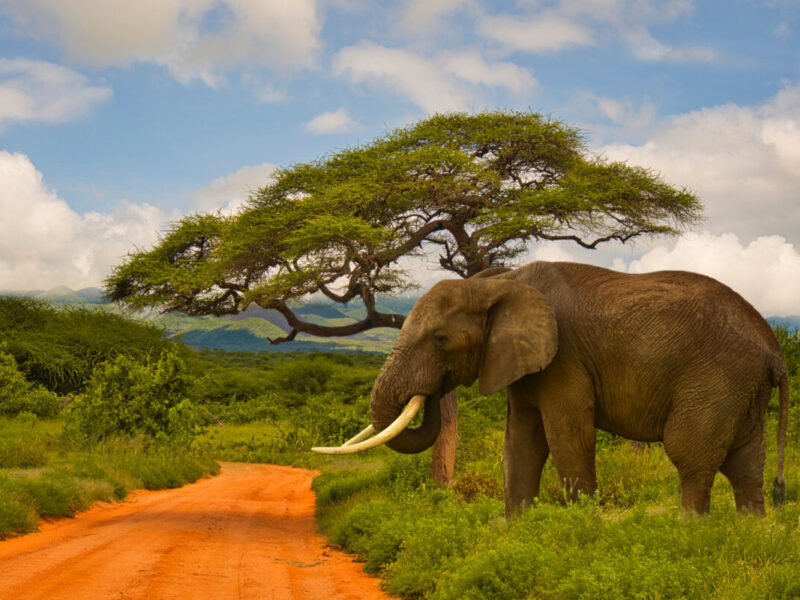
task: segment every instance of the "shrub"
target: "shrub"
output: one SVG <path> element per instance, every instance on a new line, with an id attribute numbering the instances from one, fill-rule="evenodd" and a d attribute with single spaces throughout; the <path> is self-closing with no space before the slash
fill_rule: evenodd
<path id="1" fill-rule="evenodd" d="M 82 391 L 87 380 L 98 365 L 122 353 L 143 362 L 151 354 L 175 345 L 161 338 L 163 331 L 153 325 L 94 308 L 80 307 L 57 307 L 38 299 L 24 297 L 0 296 L 0 343 L 4 342 L 28 380 L 62 395 Z"/>
<path id="2" fill-rule="evenodd" d="M 466 501 L 470 502 L 483 497 L 493 498 L 501 501 L 504 497 L 503 487 L 493 476 L 483 473 L 468 471 L 459 475 L 453 483 L 453 489 L 457 493 Z"/>
<path id="3" fill-rule="evenodd" d="M 197 384 L 196 379 L 186 373 L 185 365 L 173 351 L 164 351 L 156 363 L 142 364 L 122 354 L 96 368 L 88 384 L 86 392 L 78 396 L 68 409 L 67 425 L 69 432 L 88 441 L 97 441 L 118 435 L 129 436 L 142 435 L 151 440 L 188 446 L 200 429 L 201 418 L 196 408 L 189 398 Z"/>
<path id="4" fill-rule="evenodd" d="M 51 417 L 58 413 L 60 406 L 58 399 L 53 393 L 27 381 L 22 373 L 18 368 L 15 358 L 7 351 L 5 345 L 0 344 L 0 415 L 14 416 L 22 412 L 28 412 L 40 417 Z"/>

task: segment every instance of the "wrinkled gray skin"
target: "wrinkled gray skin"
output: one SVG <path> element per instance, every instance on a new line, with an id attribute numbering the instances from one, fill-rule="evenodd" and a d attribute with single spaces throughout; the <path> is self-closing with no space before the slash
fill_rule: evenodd
<path id="1" fill-rule="evenodd" d="M 480 393 L 490 394 L 508 386 L 505 462 L 506 511 L 510 516 L 531 503 L 539 493 L 541 470 L 549 453 L 572 498 L 595 492 L 595 428 L 644 442 L 662 441 L 680 476 L 683 509 L 703 514 L 709 511 L 710 491 L 717 470 L 732 482 L 737 509 L 763 514 L 764 427 L 766 406 L 773 386 L 781 385 L 782 403 L 786 395 L 786 371 L 779 345 L 769 325 L 744 299 L 721 283 L 700 275 L 678 271 L 631 275 L 581 264 L 538 262 L 494 276 L 440 282 L 418 301 L 402 328 L 396 344 L 372 388 L 371 420 L 378 431 L 390 424 L 413 394 L 428 395 L 422 424 L 417 430 L 407 429 L 388 445 L 405 453 L 421 452 L 434 442 L 439 430 L 438 398 L 444 391 L 479 380 Z"/>

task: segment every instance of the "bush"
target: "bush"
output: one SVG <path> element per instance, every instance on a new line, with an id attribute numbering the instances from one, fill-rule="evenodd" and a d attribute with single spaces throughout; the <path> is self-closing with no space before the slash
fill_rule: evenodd
<path id="1" fill-rule="evenodd" d="M 466 501 L 470 502 L 483 497 L 493 498 L 499 500 L 503 500 L 504 496 L 503 486 L 493 476 L 483 473 L 468 471 L 459 475 L 453 483 L 453 489 L 457 493 Z"/>
<path id="2" fill-rule="evenodd" d="M 68 407 L 67 429 L 70 433 L 91 442 L 107 439 L 118 435 L 127 436 L 142 435 L 151 440 L 188 446 L 200 429 L 201 418 L 196 408 L 189 398 L 197 384 L 196 379 L 186 373 L 185 365 L 173 351 L 164 351 L 156 363 L 143 364 L 123 355 L 96 368 L 88 384 L 86 392 L 78 396 Z"/>
<path id="3" fill-rule="evenodd" d="M 163 339 L 163 331 L 153 325 L 94 308 L 78 307 L 57 307 L 38 299 L 24 297 L 0 296 L 0 343 L 5 343 L 27 379 L 61 395 L 82 391 L 87 380 L 98 365 L 122 353 L 142 362 L 149 356 L 176 345 Z"/>
<path id="4" fill-rule="evenodd" d="M 5 345 L 0 344 L 0 415 L 9 416 L 15 416 L 22 412 L 28 412 L 40 417 L 51 417 L 56 415 L 61 407 L 57 398 L 53 393 L 27 381 L 18 367 L 15 359 L 6 349 Z"/>

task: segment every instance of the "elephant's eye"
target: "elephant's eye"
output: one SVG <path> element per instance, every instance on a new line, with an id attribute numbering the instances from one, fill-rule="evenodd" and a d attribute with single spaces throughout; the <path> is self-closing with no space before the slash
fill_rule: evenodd
<path id="1" fill-rule="evenodd" d="M 434 343 L 437 345 L 443 345 L 446 341 L 447 339 L 445 334 L 441 333 L 436 333 L 433 337 Z"/>

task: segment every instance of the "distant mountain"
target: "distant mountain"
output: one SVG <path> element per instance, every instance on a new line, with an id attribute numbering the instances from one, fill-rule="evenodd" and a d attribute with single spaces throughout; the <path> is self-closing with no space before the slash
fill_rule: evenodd
<path id="1" fill-rule="evenodd" d="M 75 291 L 63 285 L 52 289 L 21 292 L 0 292 L 8 294 L 36 297 L 58 305 L 93 305 L 104 311 L 123 312 L 128 316 L 151 322 L 162 328 L 167 338 L 198 348 L 214 348 L 229 351 L 241 350 L 278 352 L 291 351 L 360 351 L 385 353 L 390 351 L 397 336 L 398 330 L 381 328 L 342 338 L 322 338 L 300 334 L 295 341 L 273 345 L 267 339 L 284 337 L 291 329 L 282 314 L 275 310 L 264 309 L 254 304 L 241 313 L 222 317 L 208 316 L 189 316 L 176 312 L 163 314 L 153 310 L 132 313 L 110 303 L 99 288 L 86 288 Z M 361 302 L 338 304 L 324 297 L 315 297 L 309 302 L 295 302 L 291 308 L 304 320 L 321 325 L 338 326 L 360 320 L 366 312 Z M 407 315 L 417 298 L 407 297 L 380 298 L 376 306 L 382 312 L 397 312 Z"/>
<path id="2" fill-rule="evenodd" d="M 227 351 L 276 352 L 302 351 L 371 352 L 388 353 L 393 345 L 394 339 L 381 340 L 376 338 L 369 339 L 360 335 L 343 338 L 319 338 L 300 335 L 296 340 L 273 345 L 267 339 L 246 328 L 234 328 L 223 326 L 208 330 L 190 329 L 180 332 L 170 338 L 196 348 L 219 349 Z"/>
<path id="3" fill-rule="evenodd" d="M 56 304 L 79 304 L 84 302 L 83 298 L 74 291 L 67 287 L 63 286 L 59 286 L 40 293 L 35 296 L 36 298 Z"/>
<path id="4" fill-rule="evenodd" d="M 92 287 L 88 287 L 76 291 L 75 293 L 85 302 L 89 304 L 108 304 L 110 301 L 100 288 Z"/>
<path id="5" fill-rule="evenodd" d="M 301 315 L 314 315 L 328 319 L 348 318 L 348 315 L 344 314 L 337 308 L 331 304 L 315 303 L 311 303 L 298 306 L 294 309 L 294 313 Z"/>
<path id="6" fill-rule="evenodd" d="M 84 288 L 76 291 L 66 286 L 58 286 L 48 290 L 12 291 L 0 291 L 0 295 L 3 294 L 15 296 L 23 296 L 32 297 L 56 304 L 96 304 L 98 305 L 107 304 L 109 301 L 100 288 L 92 287 Z"/>
<path id="7" fill-rule="evenodd" d="M 286 333 L 291 329 L 285 317 L 279 311 L 272 309 L 265 309 L 255 304 L 251 304 L 248 308 L 238 314 L 226 315 L 220 318 L 230 321 L 239 321 L 250 318 L 260 318 L 266 320 L 280 328 Z"/>

